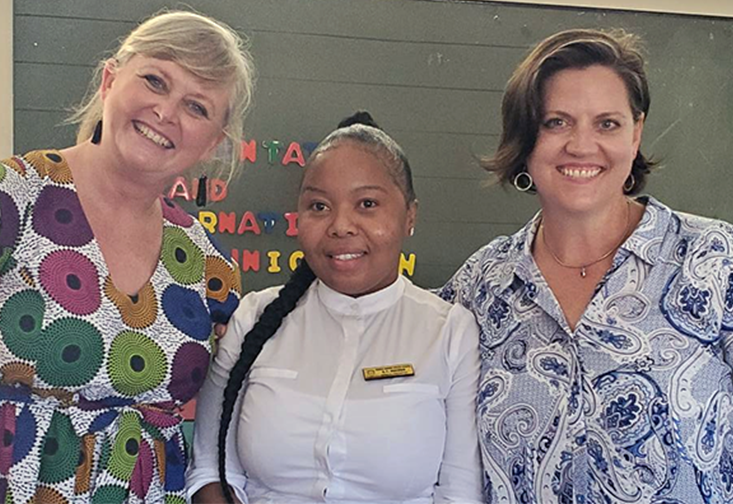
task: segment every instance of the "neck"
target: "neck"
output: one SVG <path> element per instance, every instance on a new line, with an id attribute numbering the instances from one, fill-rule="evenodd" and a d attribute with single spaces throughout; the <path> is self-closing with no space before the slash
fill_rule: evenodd
<path id="1" fill-rule="evenodd" d="M 549 253 L 567 265 L 578 267 L 590 264 L 613 253 L 629 235 L 641 216 L 637 211 L 638 205 L 625 197 L 621 197 L 612 204 L 593 213 L 582 212 L 568 212 L 542 206 L 542 228 L 538 233 L 539 240 L 535 240 L 535 248 L 541 242 Z"/>
<path id="2" fill-rule="evenodd" d="M 144 176 L 132 177 L 126 168 L 106 153 L 101 145 L 95 145 L 88 141 L 60 151 L 67 161 L 80 197 L 87 205 L 91 205 L 95 211 L 117 213 L 138 218 L 146 218 L 157 211 L 158 199 L 169 183 L 164 180 L 154 180 Z"/>

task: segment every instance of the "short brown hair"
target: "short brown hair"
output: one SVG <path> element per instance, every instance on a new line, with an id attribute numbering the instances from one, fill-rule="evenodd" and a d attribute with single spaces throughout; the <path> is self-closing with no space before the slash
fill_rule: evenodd
<path id="1" fill-rule="evenodd" d="M 535 147 L 543 112 L 543 88 L 548 79 L 559 71 L 567 69 L 582 69 L 594 65 L 600 65 L 614 70 L 623 81 L 627 90 L 634 122 L 648 116 L 650 101 L 648 81 L 644 68 L 645 62 L 641 52 L 641 41 L 639 37 L 619 29 L 608 31 L 592 29 L 572 29 L 555 34 L 543 40 L 529 53 L 516 69 L 508 82 L 502 102 L 502 133 L 499 146 L 493 156 L 482 159 L 482 167 L 496 175 L 502 184 L 511 183 L 516 175 L 525 170 L 525 162 Z M 656 163 L 648 159 L 639 151 L 632 164 L 633 186 L 624 190 L 628 194 L 636 194 L 645 186 L 647 176 Z"/>

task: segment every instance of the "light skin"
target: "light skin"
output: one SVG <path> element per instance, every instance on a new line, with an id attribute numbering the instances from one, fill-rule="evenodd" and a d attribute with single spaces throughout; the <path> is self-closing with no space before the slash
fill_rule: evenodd
<path id="1" fill-rule="evenodd" d="M 304 177 L 298 202 L 299 222 L 298 239 L 309 265 L 319 279 L 332 289 L 353 297 L 369 294 L 387 287 L 397 279 L 400 254 L 404 240 L 415 225 L 417 205 L 415 201 L 408 203 L 403 193 L 381 158 L 363 146 L 346 140 L 320 154 L 309 164 Z M 212 483 L 205 486 L 194 495 L 193 503 L 224 502 L 219 483 Z"/>
<path id="2" fill-rule="evenodd" d="M 319 154 L 306 171 L 302 185 L 298 204 L 299 218 L 299 242 L 309 264 L 320 280 L 336 291 L 355 297 L 375 292 L 388 286 L 397 279 L 399 262 L 403 241 L 415 224 L 416 214 L 416 202 L 407 202 L 402 191 L 388 170 L 383 159 L 367 148 L 347 140 Z"/>
<path id="3" fill-rule="evenodd" d="M 197 163 L 210 157 L 218 144 L 223 140 L 230 89 L 226 86 L 214 86 L 199 79 L 174 62 L 136 55 L 121 66 L 109 59 L 104 69 L 100 92 L 103 103 L 103 130 L 101 143 L 97 146 L 88 141 L 61 151 L 69 164 L 81 203 L 117 289 L 134 295 L 150 278 L 158 261 L 162 237 L 162 214 L 158 197 L 172 181 Z M 151 244 L 142 248 L 140 243 Z"/>
<path id="4" fill-rule="evenodd" d="M 631 171 L 631 166 L 640 146 L 644 117 L 634 119 L 626 87 L 617 73 L 608 67 L 596 65 L 581 69 L 562 70 L 546 81 L 544 91 L 544 110 L 536 144 L 527 161 L 528 170 L 534 180 L 542 208 L 543 225 L 534 243 L 533 250 L 534 258 L 565 314 L 569 327 L 573 330 L 586 308 L 598 283 L 612 263 L 614 254 L 587 268 L 587 277 L 581 278 L 579 269 L 563 267 L 553 258 L 548 248 L 566 264 L 581 265 L 594 261 L 619 245 L 640 220 L 644 210 L 641 204 L 630 202 L 623 192 L 623 186 Z"/>

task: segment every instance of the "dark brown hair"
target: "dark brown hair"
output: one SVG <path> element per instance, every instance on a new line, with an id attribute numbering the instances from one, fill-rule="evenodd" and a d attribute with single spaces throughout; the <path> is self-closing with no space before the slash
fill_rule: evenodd
<path id="1" fill-rule="evenodd" d="M 502 184 L 511 183 L 516 175 L 525 170 L 525 163 L 535 146 L 543 113 L 543 88 L 548 79 L 559 71 L 567 69 L 582 69 L 594 65 L 600 65 L 614 70 L 622 80 L 627 90 L 634 122 L 647 117 L 650 105 L 648 81 L 644 68 L 645 62 L 641 52 L 641 41 L 639 37 L 622 30 L 603 31 L 594 29 L 572 29 L 555 34 L 543 40 L 529 53 L 516 69 L 508 82 L 502 102 L 502 133 L 499 146 L 493 156 L 482 159 L 482 167 L 496 175 Z M 645 186 L 647 176 L 656 163 L 648 159 L 639 151 L 632 165 L 633 187 L 623 189 L 626 194 L 636 194 Z"/>

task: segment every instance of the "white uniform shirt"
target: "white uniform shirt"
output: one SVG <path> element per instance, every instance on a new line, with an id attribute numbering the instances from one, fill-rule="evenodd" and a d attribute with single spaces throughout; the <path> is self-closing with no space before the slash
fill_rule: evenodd
<path id="1" fill-rule="evenodd" d="M 402 277 L 381 291 L 355 299 L 337 292 L 316 280 L 265 347 L 252 368 L 236 406 L 227 441 L 227 476 L 239 499 L 250 504 L 331 502 L 346 503 L 481 503 L 482 472 L 477 444 L 475 410 L 479 362 L 477 325 L 469 312 L 459 305 L 451 305 Z M 277 287 L 245 296 L 234 315 L 198 398 L 192 463 L 188 475 L 189 496 L 208 483 L 218 481 L 217 444 L 222 398 L 229 374 L 240 353 L 242 340 L 266 305 L 277 295 Z M 415 376 L 365 381 L 361 369 L 404 363 L 414 366 Z"/>

